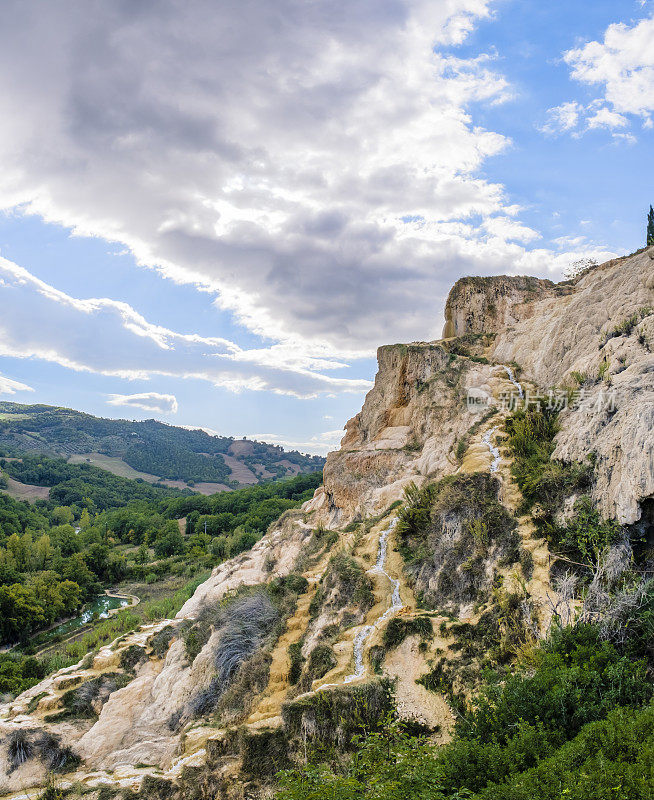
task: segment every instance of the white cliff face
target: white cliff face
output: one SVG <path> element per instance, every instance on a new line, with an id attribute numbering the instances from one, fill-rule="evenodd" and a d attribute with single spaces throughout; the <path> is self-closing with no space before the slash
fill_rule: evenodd
<path id="1" fill-rule="evenodd" d="M 442 338 L 459 337 L 469 334 L 490 333 L 499 333 L 536 313 L 534 303 L 548 297 L 563 297 L 572 290 L 570 286 L 554 284 L 550 281 L 529 276 L 498 276 L 496 277 L 468 277 L 460 279 L 451 290 L 446 304 L 445 315 L 446 320 Z"/>
<path id="2" fill-rule="evenodd" d="M 500 386 L 497 365 L 519 364 L 523 378 L 540 390 L 580 387 L 580 397 L 587 410 L 615 395 L 617 412 L 604 414 L 570 411 L 561 414 L 562 432 L 557 436 L 555 458 L 582 461 L 592 452 L 597 462 L 594 498 L 603 514 L 629 524 L 639 519 L 641 502 L 654 494 L 653 444 L 654 334 L 654 248 L 601 265 L 574 282 L 558 284 L 526 277 L 464 278 L 455 285 L 447 301 L 445 335 L 471 338 L 485 333 L 497 336 L 485 352 L 491 366 L 466 359 L 452 360 L 450 341 L 381 347 L 378 352 L 379 371 L 360 413 L 347 423 L 340 450 L 327 456 L 324 485 L 305 509 L 314 511 L 325 524 L 338 526 L 368 514 L 374 514 L 401 497 L 406 484 L 437 478 L 458 470 L 452 449 L 476 419 L 465 407 L 465 394 L 472 387 L 487 391 L 516 391 L 513 385 Z M 606 336 L 635 314 L 638 318 L 629 335 Z"/>
<path id="3" fill-rule="evenodd" d="M 329 527 L 339 527 L 353 520 L 380 513 L 393 502 L 402 499 L 405 487 L 412 482 L 419 485 L 427 479 L 436 479 L 454 472 L 460 467 L 455 455 L 456 444 L 480 416 L 467 406 L 468 390 L 472 388 L 490 394 L 508 386 L 508 376 L 494 365 L 469 360 L 451 353 L 445 343 L 436 342 L 386 346 L 378 350 L 379 368 L 373 389 L 368 393 L 361 412 L 348 422 L 340 451 L 329 454 L 324 471 L 324 486 L 318 489 L 313 500 L 305 506 L 305 511 L 315 511 L 317 518 Z"/>
<path id="4" fill-rule="evenodd" d="M 594 499 L 604 516 L 614 518 L 623 523 L 632 523 L 639 519 L 641 502 L 654 493 L 654 248 L 637 255 L 612 261 L 593 269 L 578 281 L 572 295 L 545 299 L 534 304 L 533 315 L 498 336 L 492 354 L 494 359 L 520 364 L 523 375 L 542 389 L 570 386 L 579 388 L 583 409 L 563 413 L 554 457 L 565 460 L 583 460 L 592 452 L 597 459 Z M 631 333 L 605 338 L 615 329 L 633 317 L 634 324 Z M 615 401 L 615 411 L 600 411 L 612 397 Z"/>
<path id="5" fill-rule="evenodd" d="M 311 537 L 312 529 L 302 521 L 302 514 L 291 511 L 282 516 L 272 527 L 268 534 L 248 551 L 217 566 L 210 577 L 196 589 L 195 593 L 184 605 L 176 616 L 178 620 L 196 618 L 203 606 L 216 603 L 227 593 L 242 586 L 248 586 L 262 584 L 278 576 L 290 573 L 306 542 Z"/>

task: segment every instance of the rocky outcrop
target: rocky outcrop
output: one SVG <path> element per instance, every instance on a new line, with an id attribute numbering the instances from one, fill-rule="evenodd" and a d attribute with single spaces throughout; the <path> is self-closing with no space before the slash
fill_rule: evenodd
<path id="1" fill-rule="evenodd" d="M 453 450 L 477 418 L 465 405 L 468 392 L 479 389 L 486 394 L 512 390 L 500 365 L 517 364 L 533 392 L 573 390 L 574 409 L 564 410 L 555 458 L 580 461 L 593 453 L 597 463 L 594 497 L 604 515 L 628 524 L 638 520 L 643 500 L 654 495 L 653 443 L 654 339 L 654 248 L 633 255 L 597 266 L 575 280 L 558 284 L 530 277 L 463 278 L 453 287 L 446 305 L 446 333 L 467 344 L 490 333 L 483 358 L 461 356 L 465 349 L 445 341 L 381 347 L 378 352 L 379 370 L 361 412 L 348 422 L 340 450 L 327 456 L 323 486 L 309 506 L 326 525 L 339 525 L 380 510 L 401 497 L 406 484 L 444 476 L 459 469 Z M 614 397 L 616 410 L 594 411 Z"/>
<path id="2" fill-rule="evenodd" d="M 479 417 L 477 410 L 467 404 L 469 390 L 479 390 L 487 396 L 510 387 L 505 371 L 483 359 L 475 361 L 451 352 L 443 342 L 382 346 L 378 351 L 379 368 L 373 389 L 368 393 L 361 412 L 348 422 L 340 451 L 329 454 L 324 470 L 324 484 L 304 510 L 315 512 L 317 518 L 328 527 L 339 527 L 354 520 L 379 513 L 395 501 L 400 500 L 407 485 L 413 482 L 419 485 L 426 480 L 452 473 L 460 467 L 454 452 L 457 444 Z"/>
<path id="3" fill-rule="evenodd" d="M 458 337 L 470 334 L 503 332 L 521 320 L 528 318 L 534 314 L 534 303 L 548 297 L 559 297 L 564 296 L 572 291 L 571 285 L 557 285 L 546 279 L 540 279 L 530 276 L 500 276 L 496 277 L 464 277 L 457 281 L 450 293 L 446 302 L 443 338 Z"/>
<path id="4" fill-rule="evenodd" d="M 562 430 L 557 437 L 554 457 L 565 460 L 582 460 L 592 453 L 596 461 L 594 499 L 604 515 L 631 524 L 640 518 L 642 501 L 654 495 L 654 287 L 654 247 L 629 257 L 612 260 L 589 271 L 575 283 L 572 292 L 562 297 L 546 296 L 533 304 L 531 316 L 515 324 L 512 330 L 498 335 L 490 357 L 505 363 L 514 362 L 522 367 L 522 375 L 544 391 L 567 387 L 574 391 L 572 406 L 561 415 Z"/>

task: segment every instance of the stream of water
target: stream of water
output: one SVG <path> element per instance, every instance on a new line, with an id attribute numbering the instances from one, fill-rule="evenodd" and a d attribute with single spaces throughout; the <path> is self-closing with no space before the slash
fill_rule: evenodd
<path id="1" fill-rule="evenodd" d="M 492 456 L 492 461 L 490 467 L 490 472 L 495 474 L 498 470 L 501 462 L 500 450 L 492 444 L 492 438 L 499 427 L 494 427 L 485 433 L 482 438 L 482 442 L 487 446 Z M 510 381 L 517 389 L 520 398 L 524 397 L 523 389 L 521 385 L 515 378 L 513 371 L 509 366 L 503 365 L 503 369 L 505 370 Z"/>
<path id="2" fill-rule="evenodd" d="M 522 386 L 515 378 L 514 374 L 512 370 L 509 366 L 504 365 L 503 368 L 506 372 L 511 383 L 515 386 L 518 391 L 520 399 L 521 397 L 522 399 L 524 395 Z"/>
<path id="3" fill-rule="evenodd" d="M 491 440 L 498 428 L 494 427 L 485 433 L 482 438 L 482 442 L 487 446 L 493 458 L 490 467 L 490 472 L 493 473 L 497 472 L 501 459 L 500 452 L 498 448 L 493 445 Z"/>
<path id="4" fill-rule="evenodd" d="M 394 613 L 400 610 L 403 606 L 400 596 L 400 581 L 390 577 L 385 568 L 389 535 L 397 523 L 397 519 L 393 519 L 389 525 L 381 534 L 379 539 L 377 560 L 375 565 L 371 571 L 385 576 L 390 583 L 392 588 L 389 608 L 372 624 L 364 626 L 357 634 L 354 640 L 354 654 L 355 672 L 345 677 L 344 682 L 348 683 L 362 677 L 365 671 L 363 656 L 365 643 L 376 628 Z"/>
<path id="5" fill-rule="evenodd" d="M 390 606 L 374 623 L 362 627 L 356 635 L 353 643 L 355 671 L 344 678 L 344 683 L 348 683 L 363 677 L 365 672 L 364 655 L 365 644 L 375 629 L 394 613 L 400 610 L 403 606 L 400 596 L 399 588 L 400 584 L 399 580 L 391 578 L 385 569 L 389 534 L 398 522 L 395 518 L 382 533 L 379 539 L 377 560 L 375 565 L 371 571 L 384 575 L 392 586 Z M 482 438 L 482 442 L 487 446 L 493 458 L 490 467 L 490 473 L 497 473 L 501 460 L 499 448 L 493 445 L 492 438 L 498 429 L 497 425 L 485 433 Z M 504 366 L 509 379 L 518 391 L 520 397 L 524 397 L 522 386 L 516 379 L 510 367 Z M 318 689 L 328 688 L 334 684 L 325 684 Z"/>

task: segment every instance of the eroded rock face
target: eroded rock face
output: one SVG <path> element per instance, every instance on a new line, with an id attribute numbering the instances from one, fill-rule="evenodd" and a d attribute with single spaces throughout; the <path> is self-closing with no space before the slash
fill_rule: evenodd
<path id="1" fill-rule="evenodd" d="M 610 261 L 591 270 L 576 283 L 572 293 L 562 297 L 549 296 L 533 304 L 532 315 L 498 336 L 491 357 L 505 363 L 516 362 L 522 367 L 522 375 L 543 389 L 566 386 L 578 389 L 583 408 L 563 412 L 554 457 L 565 460 L 582 460 L 592 453 L 597 460 L 594 499 L 604 516 L 615 518 L 622 523 L 632 523 L 639 519 L 641 502 L 654 494 L 654 273 L 654 247 L 633 256 Z M 615 410 L 598 411 L 611 398 L 615 399 Z"/>
<path id="2" fill-rule="evenodd" d="M 447 299 L 445 311 L 445 324 L 442 338 L 459 337 L 467 334 L 490 333 L 500 333 L 521 320 L 528 318 L 534 314 L 534 303 L 541 301 L 546 297 L 560 297 L 572 292 L 572 286 L 557 285 L 548 280 L 527 276 L 498 276 L 496 277 L 465 277 L 456 282 Z"/>
<path id="3" fill-rule="evenodd" d="M 340 451 L 329 454 L 324 470 L 324 484 L 304 510 L 311 511 L 328 527 L 342 526 L 354 519 L 378 513 L 402 497 L 408 483 L 421 484 L 427 478 L 440 477 L 455 471 L 460 467 L 453 453 L 456 443 L 479 417 L 467 407 L 468 389 L 475 387 L 490 394 L 506 377 L 495 366 L 468 360 L 451 353 L 441 342 L 380 347 L 378 351 L 379 368 L 373 389 L 368 393 L 361 412 L 348 422 Z"/>
<path id="4" fill-rule="evenodd" d="M 589 271 L 576 281 L 560 284 L 529 277 L 463 278 L 453 288 L 447 301 L 445 336 L 497 335 L 487 350 L 488 366 L 468 359 L 454 359 L 447 341 L 381 347 L 378 352 L 379 370 L 361 412 L 348 422 L 340 451 L 329 455 L 324 471 L 324 484 L 304 510 L 313 511 L 326 526 L 337 526 L 379 511 L 401 497 L 407 484 L 441 477 L 458 469 L 452 449 L 476 419 L 465 407 L 465 396 L 471 387 L 497 393 L 502 376 L 500 364 L 519 364 L 522 376 L 543 390 L 580 387 L 586 408 L 615 393 L 616 413 L 563 412 L 555 457 L 565 460 L 583 460 L 592 452 L 598 463 L 594 497 L 604 515 L 630 524 L 639 518 L 641 501 L 654 494 L 652 395 L 654 388 L 654 316 L 646 310 L 654 305 L 654 248 L 633 256 L 612 260 Z M 629 335 L 607 336 L 633 315 L 639 316 Z"/>

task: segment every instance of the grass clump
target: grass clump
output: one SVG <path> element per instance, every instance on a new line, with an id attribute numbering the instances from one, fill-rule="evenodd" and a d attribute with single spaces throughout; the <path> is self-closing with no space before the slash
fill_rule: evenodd
<path id="1" fill-rule="evenodd" d="M 416 635 L 425 640 L 429 639 L 433 633 L 433 626 L 430 618 L 422 616 L 413 618 L 394 617 L 390 620 L 385 629 L 382 638 L 383 646 L 388 650 L 396 648 L 409 636 Z"/>
<path id="2" fill-rule="evenodd" d="M 242 760 L 242 771 L 249 778 L 270 778 L 278 771 L 289 765 L 288 750 L 288 742 L 285 732 L 279 729 L 251 732 L 244 728 L 239 733 L 239 750 Z"/>
<path id="3" fill-rule="evenodd" d="M 606 344 L 610 339 L 622 336 L 629 336 L 642 319 L 654 313 L 654 310 L 650 307 L 642 307 L 639 310 L 622 320 L 610 330 L 603 334 L 602 344 Z"/>
<path id="4" fill-rule="evenodd" d="M 405 561 L 405 566 L 423 607 L 432 609 L 455 608 L 464 603 L 483 601 L 490 592 L 492 581 L 489 565 L 497 563 L 510 565 L 519 559 L 519 539 L 516 520 L 498 501 L 499 483 L 493 476 L 482 472 L 450 476 L 419 489 L 414 484 L 406 488 L 404 505 L 398 515 L 397 531 L 400 538 L 400 549 Z"/>
<path id="5" fill-rule="evenodd" d="M 80 758 L 76 755 L 70 747 L 62 744 L 59 737 L 48 732 L 44 732 L 35 741 L 35 745 L 38 750 L 41 760 L 48 771 L 52 773 L 63 773 L 71 771 L 77 767 L 80 762 Z"/>
<path id="6" fill-rule="evenodd" d="M 11 773 L 31 758 L 34 752 L 33 746 L 27 731 L 21 728 L 10 732 L 7 741 L 7 759 L 9 768 L 7 772 Z"/>
<path id="7" fill-rule="evenodd" d="M 109 696 L 115 691 L 127 685 L 133 677 L 122 673 L 106 673 L 83 683 L 77 687 L 69 690 L 62 695 L 61 700 L 64 710 L 55 716 L 60 720 L 71 718 L 94 718 L 98 716 L 97 708 L 105 703 Z"/>
<path id="8" fill-rule="evenodd" d="M 188 715 L 192 717 L 201 716 L 213 711 L 241 665 L 259 649 L 279 619 L 279 613 L 266 591 L 258 591 L 241 597 L 233 598 L 215 612 L 212 623 L 216 630 L 217 641 L 212 656 L 215 674 L 208 686 L 192 697 L 187 706 Z M 203 617 L 201 624 L 210 626 L 208 611 Z"/>
<path id="9" fill-rule="evenodd" d="M 312 680 L 321 678 L 337 665 L 337 660 L 332 648 L 326 644 L 319 644 L 310 652 L 308 660 L 307 669 Z"/>
<path id="10" fill-rule="evenodd" d="M 305 659 L 302 653 L 302 641 L 301 641 L 290 644 L 288 648 L 288 653 L 290 665 L 288 676 L 288 681 L 291 686 L 296 685 L 300 679 Z"/>
<path id="11" fill-rule="evenodd" d="M 138 645 L 131 645 L 120 653 L 120 667 L 128 673 L 133 674 L 138 666 L 145 661 L 147 661 L 148 657 L 145 648 Z"/>

